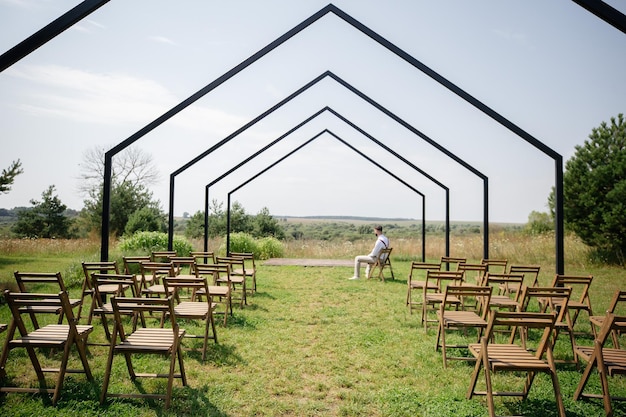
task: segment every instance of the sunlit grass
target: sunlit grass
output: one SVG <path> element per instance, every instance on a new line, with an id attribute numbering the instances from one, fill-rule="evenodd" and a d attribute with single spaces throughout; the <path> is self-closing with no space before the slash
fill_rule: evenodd
<path id="1" fill-rule="evenodd" d="M 164 410 L 162 402 L 154 400 L 112 400 L 100 407 L 98 395 L 104 375 L 107 347 L 90 346 L 90 362 L 96 381 L 89 385 L 81 375 L 70 375 L 57 408 L 46 405 L 40 396 L 12 394 L 0 398 L 0 415 L 170 416 L 199 415 L 222 417 L 246 415 L 271 416 L 482 416 L 488 414 L 484 399 L 467 400 L 465 396 L 472 369 L 472 364 L 454 362 L 444 371 L 440 353 L 435 351 L 435 327 L 425 333 L 416 314 L 410 314 L 405 306 L 406 284 L 410 260 L 421 256 L 421 242 L 416 239 L 395 239 L 391 235 L 393 250 L 392 261 L 397 280 L 383 283 L 376 280 L 347 281 L 352 272 L 348 267 L 325 267 L 267 266 L 258 261 L 258 293 L 249 298 L 249 307 L 235 311 L 235 316 L 226 327 L 218 326 L 219 345 L 211 345 L 205 362 L 201 362 L 200 341 L 185 339 L 185 362 L 190 386 L 183 389 L 177 381 L 171 411 Z M 0 269 L 2 280 L 10 281 L 13 270 L 59 271 L 81 275 L 74 270 L 81 260 L 99 257 L 99 242 L 52 242 L 36 241 L 31 249 L 18 242 L 2 247 Z M 493 234 L 491 238 L 490 256 L 518 263 L 542 264 L 541 281 L 547 283 L 554 274 L 554 238 Z M 569 236 L 566 242 L 566 272 L 594 274 L 591 296 L 596 314 L 605 311 L 614 289 L 626 287 L 626 276 L 622 268 L 590 265 L 585 262 L 586 247 Z M 371 237 L 353 243 L 297 241 L 286 243 L 286 256 L 294 258 L 351 258 L 357 254 L 368 253 L 373 243 Z M 557 415 L 550 380 L 538 375 L 528 400 L 497 399 L 497 414 Z M 558 372 L 566 409 L 573 415 L 604 415 L 600 401 L 573 401 L 572 396 L 582 372 L 562 365 Z M 26 353 L 14 351 L 7 372 L 12 383 L 37 384 Z M 141 389 L 164 392 L 163 383 L 143 382 L 139 386 L 130 382 L 123 359 L 117 358 L 114 365 L 113 389 L 127 391 Z M 477 260 L 482 257 L 482 236 L 471 235 L 451 238 L 451 254 Z M 427 256 L 436 259 L 446 251 L 443 237 L 428 238 Z M 166 362 L 145 355 L 136 365 L 153 370 L 166 370 Z M 626 384 L 620 377 L 609 380 L 615 395 L 626 395 Z M 89 342 L 106 342 L 99 319 L 94 319 L 95 330 Z M 557 359 L 569 355 L 565 338 L 560 338 L 556 351 Z M 185 321 L 181 325 L 191 333 L 200 334 L 203 328 L 197 322 Z M 498 384 L 521 384 L 522 378 L 502 375 Z M 7 306 L 0 306 L 0 323 L 9 321 Z M 616 415 L 626 415 L 626 407 L 616 403 Z M 75 283 L 71 289 L 73 297 L 78 294 L 80 287 Z M 112 256 L 117 259 L 122 256 L 112 244 Z M 51 365 L 58 356 L 52 355 L 45 361 Z M 577 329 L 589 331 L 581 320 Z M 578 339 L 583 343 L 591 343 L 591 337 Z M 211 247 L 219 247 L 221 241 L 212 241 Z M 599 387 L 595 377 L 591 387 Z"/>

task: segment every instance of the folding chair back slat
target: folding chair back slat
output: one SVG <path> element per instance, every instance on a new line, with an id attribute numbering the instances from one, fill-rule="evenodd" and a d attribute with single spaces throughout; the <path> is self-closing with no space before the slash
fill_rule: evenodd
<path id="1" fill-rule="evenodd" d="M 463 257 L 442 256 L 440 260 L 441 270 L 450 271 L 454 271 L 458 270 L 458 266 L 463 263 L 467 263 L 467 258 Z"/>

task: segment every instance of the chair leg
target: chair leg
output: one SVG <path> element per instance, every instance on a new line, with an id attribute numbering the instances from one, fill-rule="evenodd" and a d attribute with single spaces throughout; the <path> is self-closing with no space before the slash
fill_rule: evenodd
<path id="1" fill-rule="evenodd" d="M 495 417 L 495 407 L 493 397 L 493 390 L 491 378 L 491 372 L 488 358 L 487 347 L 487 341 L 484 337 L 481 343 L 481 360 L 483 364 L 486 386 L 486 393 L 488 409 L 490 417 Z"/>
<path id="2" fill-rule="evenodd" d="M 560 387 L 558 380 L 554 358 L 553 354 L 552 349 L 548 348 L 546 354 L 547 352 L 547 360 L 550 367 L 550 374 L 552 381 L 557 405 L 558 413 L 560 417 L 565 417 L 566 414 L 561 394 Z"/>

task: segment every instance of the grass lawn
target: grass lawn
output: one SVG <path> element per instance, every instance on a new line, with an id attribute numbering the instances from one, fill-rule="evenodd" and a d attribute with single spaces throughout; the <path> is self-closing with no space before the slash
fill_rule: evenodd
<path id="1" fill-rule="evenodd" d="M 418 314 L 409 314 L 405 302 L 409 262 L 393 261 L 396 281 L 361 280 L 347 281 L 352 269 L 344 267 L 265 266 L 259 261 L 258 290 L 243 310 L 235 309 L 235 315 L 225 327 L 218 325 L 219 345 L 210 344 L 206 362 L 201 361 L 201 340 L 185 339 L 185 362 L 189 386 L 184 387 L 176 380 L 171 410 L 164 410 L 160 400 L 110 400 L 100 407 L 99 397 L 108 349 L 102 346 L 89 346 L 90 362 L 95 378 L 95 384 L 88 383 L 82 374 L 67 377 L 59 404 L 54 408 L 40 395 L 9 394 L 0 398 L 0 416 L 54 415 L 109 416 L 165 416 L 170 415 L 253 416 L 487 416 L 487 408 L 483 398 L 465 399 L 473 364 L 453 361 L 444 371 L 440 352 L 434 350 L 436 330 L 433 325 L 426 334 L 420 324 Z M 516 398 L 496 399 L 497 414 L 557 415 L 550 379 L 540 374 L 534 382 L 529 398 L 523 402 Z M 568 416 L 604 416 L 601 401 L 572 401 L 582 371 L 564 365 L 559 367 L 559 379 Z M 592 288 L 592 301 L 597 314 L 607 308 L 613 289 L 626 285 L 623 270 L 607 268 L 597 272 Z M 133 392 L 138 390 L 165 392 L 164 381 L 130 382 L 123 359 L 115 358 L 111 390 Z M 6 371 L 12 384 L 37 384 L 25 351 L 12 351 Z M 136 363 L 147 370 L 165 372 L 167 363 L 147 355 Z M 503 375 L 495 378 L 496 387 L 521 387 L 522 377 Z M 614 393 L 626 396 L 626 385 L 620 377 L 609 381 Z M 89 342 L 105 342 L 104 333 L 98 318 Z M 556 359 L 569 355 L 564 336 L 556 345 Z M 201 334 L 203 328 L 195 322 L 182 322 L 181 327 L 194 334 Z M 4 305 L 0 309 L 0 322 L 9 322 L 8 309 Z M 614 403 L 616 415 L 626 415 L 626 404 Z M 598 379 L 594 375 L 591 388 L 599 390 Z M 587 330 L 584 320 L 580 320 L 579 330 Z M 580 339 L 580 343 L 592 343 L 589 337 Z M 548 273 L 541 280 L 549 281 Z"/>

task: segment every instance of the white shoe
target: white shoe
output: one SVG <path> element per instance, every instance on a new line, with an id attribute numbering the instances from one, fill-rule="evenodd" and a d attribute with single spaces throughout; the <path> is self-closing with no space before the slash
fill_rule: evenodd
<path id="1" fill-rule="evenodd" d="M 354 277 L 349 278 L 349 280 L 357 280 L 360 278 L 356 276 L 352 276 Z"/>

